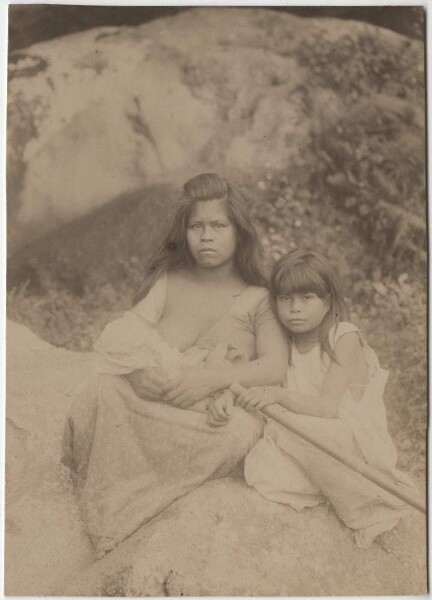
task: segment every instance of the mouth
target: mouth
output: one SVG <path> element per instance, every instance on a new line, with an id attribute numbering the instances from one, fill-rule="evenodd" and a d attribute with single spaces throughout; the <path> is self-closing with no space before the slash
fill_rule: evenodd
<path id="1" fill-rule="evenodd" d="M 297 324 L 304 323 L 304 319 L 296 318 L 294 319 L 292 319 L 288 320 L 288 323 L 291 324 Z"/>
<path id="2" fill-rule="evenodd" d="M 216 253 L 216 250 L 215 250 L 211 248 L 201 248 L 199 251 L 199 253 Z"/>

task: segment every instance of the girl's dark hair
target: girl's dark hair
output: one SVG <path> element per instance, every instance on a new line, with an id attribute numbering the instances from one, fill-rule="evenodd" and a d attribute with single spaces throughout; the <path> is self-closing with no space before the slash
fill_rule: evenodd
<path id="1" fill-rule="evenodd" d="M 266 286 L 267 282 L 262 270 L 261 261 L 261 250 L 256 231 L 250 219 L 246 198 L 236 187 L 215 174 L 211 173 L 205 173 L 192 178 L 184 184 L 183 192 L 167 232 L 162 242 L 147 262 L 144 273 L 144 279 L 133 300 L 134 306 L 146 296 L 158 278 L 165 272 L 192 266 L 194 262 L 187 243 L 187 229 L 190 216 L 195 205 L 199 201 L 208 201 L 216 199 L 222 199 L 226 201 L 228 214 L 236 230 L 237 238 L 237 243 L 235 255 L 235 265 L 240 276 L 247 284 Z"/>
<path id="2" fill-rule="evenodd" d="M 275 314 L 279 320 L 276 304 L 276 298 L 281 295 L 291 295 L 295 293 L 315 292 L 321 299 L 328 301 L 330 305 L 329 309 L 323 320 L 320 330 L 320 341 L 321 353 L 327 353 L 331 360 L 338 362 L 330 344 L 329 333 L 333 326 L 337 327 L 340 322 L 346 319 L 346 308 L 342 288 L 338 277 L 326 259 L 315 252 L 296 249 L 281 257 L 273 268 L 270 281 L 270 294 Z M 289 343 L 289 364 L 292 365 L 292 349 L 293 337 L 284 327 Z"/>

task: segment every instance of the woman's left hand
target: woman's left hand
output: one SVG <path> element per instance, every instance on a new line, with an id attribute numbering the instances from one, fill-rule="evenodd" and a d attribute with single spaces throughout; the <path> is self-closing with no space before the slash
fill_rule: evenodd
<path id="1" fill-rule="evenodd" d="M 237 405 L 248 411 L 257 411 L 271 404 L 276 403 L 276 400 L 271 393 L 262 387 L 253 387 L 244 391 L 237 396 L 235 403 Z"/>
<path id="2" fill-rule="evenodd" d="M 207 397 L 219 389 L 215 373 L 210 370 L 206 371 L 201 369 L 191 369 L 170 382 L 170 388 L 162 397 L 162 401 L 169 403 L 180 408 L 186 408 Z"/>

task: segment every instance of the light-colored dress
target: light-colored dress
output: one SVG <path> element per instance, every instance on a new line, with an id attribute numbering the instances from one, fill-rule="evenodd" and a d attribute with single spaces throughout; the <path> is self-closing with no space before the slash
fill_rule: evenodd
<path id="1" fill-rule="evenodd" d="M 298 511 L 329 500 L 343 522 L 355 530 L 355 539 L 358 547 L 368 548 L 376 536 L 394 527 L 407 510 L 406 505 L 390 494 L 374 485 L 274 421 L 269 420 L 265 427 L 263 437 L 249 453 L 245 462 L 245 476 L 247 483 L 268 499 L 289 505 Z M 298 428 L 329 447 L 342 456 L 350 454 L 362 459 L 370 465 L 391 476 L 403 486 L 414 487 L 408 477 L 396 469 L 397 452 L 388 432 L 383 393 L 389 373 L 381 368 L 376 354 L 367 344 L 358 329 L 352 323 L 342 322 L 330 332 L 330 341 L 333 348 L 340 336 L 354 332 L 359 336 L 368 366 L 369 376 L 361 399 L 357 402 L 347 389 L 339 406 L 337 418 L 330 419 L 290 413 Z M 290 391 L 313 396 L 319 396 L 331 361 L 327 355 L 321 356 L 320 346 L 316 345 L 307 353 L 299 353 L 293 344 L 292 365 L 288 367 L 286 386 Z"/>
<path id="2" fill-rule="evenodd" d="M 216 322 L 190 349 L 183 353 L 168 346 L 155 329 L 163 313 L 166 295 L 166 277 L 162 277 L 143 300 L 120 318 L 108 325 L 95 345 L 97 374 L 92 382 L 84 387 L 70 409 L 65 428 L 62 460 L 76 475 L 83 519 L 99 556 L 110 550 L 178 498 L 197 487 L 209 478 L 228 476 L 257 441 L 262 433 L 262 419 L 237 408 L 226 427 L 213 428 L 207 425 L 205 414 L 196 410 L 186 410 L 139 398 L 124 375 L 142 367 L 159 365 L 172 370 L 181 369 L 188 365 L 217 366 L 218 360 L 234 362 L 256 359 L 255 338 L 260 327 L 273 317 L 266 289 L 250 285 L 235 297 L 227 314 Z"/>

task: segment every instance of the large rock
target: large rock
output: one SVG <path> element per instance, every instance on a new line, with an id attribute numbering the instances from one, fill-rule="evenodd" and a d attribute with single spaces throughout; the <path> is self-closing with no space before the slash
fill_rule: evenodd
<path id="1" fill-rule="evenodd" d="M 24 326 L 8 321 L 7 326 L 7 390 L 6 413 L 6 512 L 5 535 L 5 590 L 8 595 L 39 595 L 52 594 L 54 589 L 63 583 L 75 570 L 90 565 L 93 559 L 92 549 L 83 531 L 73 490 L 66 473 L 59 465 L 61 435 L 66 411 L 77 388 L 84 379 L 89 376 L 91 363 L 88 355 L 55 348 L 42 341 Z"/>
<path id="2" fill-rule="evenodd" d="M 225 479 L 210 482 L 177 502 L 106 558 L 74 576 L 72 581 L 59 592 L 66 595 L 168 596 L 271 596 L 396 595 L 425 593 L 425 522 L 413 515 L 368 550 L 360 550 L 354 544 L 351 532 L 341 524 L 329 505 L 299 513 L 281 505 L 263 499 L 240 480 Z"/>
<path id="3" fill-rule="evenodd" d="M 7 447 L 6 556 L 5 581 L 7 595 L 143 596 L 170 595 L 382 595 L 424 594 L 426 590 L 426 531 L 424 519 L 414 512 L 368 550 L 359 550 L 354 544 L 350 530 L 343 526 L 329 505 L 299 513 L 262 498 L 247 487 L 241 477 L 210 482 L 178 501 L 103 559 L 96 562 L 82 527 L 72 487 L 66 475 L 58 465 L 61 431 L 67 409 L 75 391 L 89 375 L 91 364 L 90 355 L 55 348 L 40 340 L 23 326 L 8 321 L 7 408 Z"/>
<path id="4" fill-rule="evenodd" d="M 89 211 L 121 194 L 153 183 L 166 182 L 176 183 L 202 170 L 226 170 L 294 169 L 302 163 L 302 153 L 309 143 L 312 130 L 334 121 L 357 100 L 373 104 L 376 91 L 397 97 L 399 78 L 414 77 L 422 70 L 423 52 L 421 43 L 371 25 L 328 19 L 303 19 L 274 10 L 219 8 L 198 8 L 140 26 L 100 28 L 33 45 L 10 55 L 8 123 L 8 230 L 11 250 L 46 232 Z M 342 67 L 348 74 L 346 39 L 361 46 L 359 52 L 348 50 L 359 65 L 357 97 L 345 102 L 343 84 L 347 74 L 337 72 Z M 414 113 L 422 98 L 414 85 L 412 96 L 398 102 Z M 336 49 L 327 53 L 323 78 L 318 41 Z M 397 56 L 395 70 L 391 64 L 386 77 L 380 75 L 388 63 L 386 51 Z M 362 40 L 375 42 L 371 50 Z M 366 87 L 359 85 L 364 78 Z"/>

